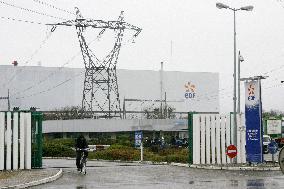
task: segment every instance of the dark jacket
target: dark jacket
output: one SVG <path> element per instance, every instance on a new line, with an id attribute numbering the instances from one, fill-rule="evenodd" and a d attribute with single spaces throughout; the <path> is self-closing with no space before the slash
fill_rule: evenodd
<path id="1" fill-rule="evenodd" d="M 88 145 L 86 139 L 82 136 L 80 136 L 76 139 L 75 144 L 75 148 L 78 148 L 83 149 L 88 148 Z"/>

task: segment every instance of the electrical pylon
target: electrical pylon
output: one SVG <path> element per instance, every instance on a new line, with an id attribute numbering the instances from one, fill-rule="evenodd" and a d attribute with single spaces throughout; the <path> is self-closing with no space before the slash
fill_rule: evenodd
<path id="1" fill-rule="evenodd" d="M 116 67 L 121 46 L 124 30 L 133 30 L 136 32 L 132 38 L 136 38 L 142 29 L 140 28 L 125 22 L 124 21 L 123 10 L 121 13 L 117 21 L 108 21 L 88 19 L 84 19 L 82 15 L 77 7 L 75 7 L 76 13 L 76 19 L 67 21 L 61 23 L 53 24 L 48 24 L 54 26 L 53 31 L 54 31 L 56 26 L 60 25 L 67 26 L 75 26 L 76 28 L 80 46 L 85 66 L 85 74 L 83 94 L 82 103 L 82 108 L 87 112 L 91 112 L 94 117 L 102 117 L 106 118 L 121 117 L 121 111 L 119 94 L 117 78 Z M 103 60 L 99 60 L 91 49 L 89 48 L 84 36 L 84 31 L 89 27 L 96 29 L 102 29 L 99 33 L 101 36 L 107 28 L 116 31 L 115 38 L 115 42 L 114 46 L 111 51 Z"/>

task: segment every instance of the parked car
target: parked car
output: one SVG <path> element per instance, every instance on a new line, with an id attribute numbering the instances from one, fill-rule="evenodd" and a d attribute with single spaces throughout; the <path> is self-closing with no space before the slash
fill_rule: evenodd
<path id="1" fill-rule="evenodd" d="M 269 154 L 268 145 L 271 141 L 271 139 L 269 135 L 263 135 L 263 153 L 267 154 L 268 152 Z"/>

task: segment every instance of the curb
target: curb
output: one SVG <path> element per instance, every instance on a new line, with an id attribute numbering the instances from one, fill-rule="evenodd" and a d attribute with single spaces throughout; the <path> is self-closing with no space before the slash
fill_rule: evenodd
<path id="1" fill-rule="evenodd" d="M 249 167 L 245 166 L 243 167 L 237 166 L 239 167 L 222 166 L 206 165 L 208 166 L 202 165 L 193 165 L 178 163 L 171 163 L 170 165 L 174 166 L 183 167 L 187 167 L 200 169 L 213 170 L 223 170 L 238 171 L 242 170 L 243 171 L 280 171 L 280 167 Z"/>
<path id="2" fill-rule="evenodd" d="M 2 189 L 17 189 L 26 188 L 39 185 L 54 181 L 60 178 L 63 174 L 63 172 L 61 168 L 55 175 L 45 178 L 39 180 L 26 183 L 17 185 L 10 186 L 0 188 Z"/>
<path id="3" fill-rule="evenodd" d="M 133 161 L 117 160 L 112 160 L 96 159 L 88 159 L 88 161 L 94 161 L 107 162 L 122 163 L 138 163 L 150 165 L 167 165 L 170 163 L 166 162 L 160 162 L 144 161 Z M 76 160 L 76 158 L 66 157 L 43 157 L 43 159 L 61 159 L 72 160 Z"/>

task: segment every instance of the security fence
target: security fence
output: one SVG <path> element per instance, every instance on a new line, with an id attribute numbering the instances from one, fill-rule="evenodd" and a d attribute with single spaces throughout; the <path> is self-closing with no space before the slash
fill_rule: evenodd
<path id="1" fill-rule="evenodd" d="M 194 164 L 228 164 L 233 162 L 230 159 L 226 154 L 226 148 L 233 143 L 234 132 L 233 125 L 233 118 L 232 114 L 225 115 L 215 114 L 207 114 L 193 113 L 189 115 L 189 163 Z M 237 117 L 237 144 L 234 145 L 237 147 L 237 163 L 246 163 L 245 144 L 246 146 L 244 119 L 244 115 L 240 114 Z"/>
<path id="2" fill-rule="evenodd" d="M 0 170 L 6 170 L 29 169 L 34 168 L 43 166 L 42 165 L 41 155 L 42 151 L 42 114 L 38 112 L 22 111 L 16 111 L 12 112 L 0 112 Z"/>

